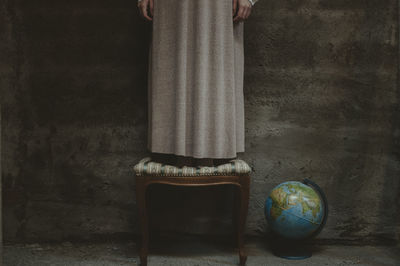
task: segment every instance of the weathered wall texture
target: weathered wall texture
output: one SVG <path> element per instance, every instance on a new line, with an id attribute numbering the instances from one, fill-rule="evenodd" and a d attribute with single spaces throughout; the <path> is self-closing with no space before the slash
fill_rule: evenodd
<path id="1" fill-rule="evenodd" d="M 121 0 L 51 1 L 3 0 L 2 16 L 7 23 L 1 26 L 6 39 L 0 45 L 6 56 L 0 62 L 1 99 L 3 111 L 2 154 L 3 170 L 4 238 L 9 241 L 40 240 L 71 238 L 85 239 L 100 236 L 130 237 L 138 233 L 132 165 L 146 154 L 146 70 L 150 24 L 138 18 L 135 1 Z M 285 180 L 300 180 L 306 177 L 313 179 L 326 191 L 330 204 L 330 219 L 320 238 L 341 240 L 392 241 L 399 239 L 400 187 L 400 135 L 399 90 L 397 86 L 397 0 L 259 0 L 245 26 L 246 47 L 245 95 L 246 99 L 246 152 L 243 158 L 254 167 L 247 232 L 254 235 L 263 235 L 268 229 L 263 214 L 264 201 L 271 188 Z M 175 188 L 155 187 L 151 192 L 155 223 L 161 230 L 190 233 L 225 234 L 231 230 L 229 214 L 233 191 L 226 188 L 184 190 Z"/>

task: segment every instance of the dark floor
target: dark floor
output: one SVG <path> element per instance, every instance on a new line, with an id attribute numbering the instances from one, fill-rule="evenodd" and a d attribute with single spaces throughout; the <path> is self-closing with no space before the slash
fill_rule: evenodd
<path id="1" fill-rule="evenodd" d="M 70 266 L 81 265 L 98 266 L 105 265 L 109 266 L 116 265 L 139 265 L 137 254 L 137 246 L 135 242 L 86 243 L 77 243 L 65 242 L 58 244 L 44 244 L 39 243 L 27 244 L 4 244 L 4 266 L 20 266 L 24 265 L 35 266 L 55 266 L 66 265 Z M 311 258 L 299 261 L 286 260 L 273 256 L 266 244 L 260 240 L 249 240 L 246 244 L 246 248 L 249 255 L 246 265 L 346 265 L 400 265 L 400 247 L 376 246 L 363 246 L 321 245 L 316 248 Z M 185 265 L 189 266 L 218 265 L 238 265 L 238 258 L 235 249 L 222 243 L 191 239 L 175 241 L 161 242 L 152 245 L 151 252 L 148 259 L 149 265 Z"/>

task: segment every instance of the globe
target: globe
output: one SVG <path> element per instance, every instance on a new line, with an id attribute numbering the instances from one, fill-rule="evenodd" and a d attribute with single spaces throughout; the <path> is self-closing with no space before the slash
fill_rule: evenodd
<path id="1" fill-rule="evenodd" d="M 303 239 L 312 237 L 319 233 L 324 225 L 326 220 L 327 212 L 326 199 L 324 194 L 316 184 L 307 179 L 302 182 L 293 181 L 284 182 L 273 188 L 266 200 L 264 212 L 271 229 L 280 236 L 287 239 Z"/>

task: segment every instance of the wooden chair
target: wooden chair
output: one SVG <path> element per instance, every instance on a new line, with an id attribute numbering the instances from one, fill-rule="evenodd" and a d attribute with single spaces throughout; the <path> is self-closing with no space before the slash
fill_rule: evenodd
<path id="1" fill-rule="evenodd" d="M 245 161 L 238 159 L 232 160 L 227 164 L 220 165 L 217 167 L 185 167 L 179 168 L 174 166 L 161 164 L 161 163 L 152 162 L 150 157 L 146 157 L 133 167 L 136 174 L 136 193 L 137 205 L 141 227 L 142 239 L 140 250 L 139 250 L 141 265 L 146 266 L 147 262 L 149 239 L 148 203 L 146 199 L 147 188 L 153 184 L 164 184 L 176 186 L 204 186 L 233 185 L 236 187 L 234 212 L 234 224 L 237 243 L 239 253 L 240 265 L 245 265 L 247 257 L 244 248 L 244 241 L 243 237 L 248 209 L 249 198 L 250 176 L 251 168 Z"/>

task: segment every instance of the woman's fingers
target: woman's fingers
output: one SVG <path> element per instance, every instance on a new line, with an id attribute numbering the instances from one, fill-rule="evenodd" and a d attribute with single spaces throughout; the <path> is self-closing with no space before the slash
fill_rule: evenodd
<path id="1" fill-rule="evenodd" d="M 148 7 L 152 1 L 152 0 L 148 1 L 150 0 L 144 0 L 140 1 L 138 5 L 141 15 L 146 19 L 150 21 L 153 19 L 148 15 Z"/>
<path id="2" fill-rule="evenodd" d="M 154 0 L 150 0 L 150 5 L 149 3 L 150 9 L 151 18 L 152 17 L 154 17 L 153 8 L 154 10 Z"/>
<path id="3" fill-rule="evenodd" d="M 251 9 L 251 3 L 247 0 L 237 0 L 238 11 L 237 11 L 236 15 L 233 20 L 234 21 L 239 21 L 244 20 L 250 15 Z"/>
<path id="4" fill-rule="evenodd" d="M 246 14 L 245 15 L 245 19 L 246 19 L 250 16 L 251 12 L 251 8 L 248 8 Z"/>
<path id="5" fill-rule="evenodd" d="M 234 16 L 236 12 L 237 8 L 237 4 L 238 0 L 233 0 L 232 9 L 233 7 L 232 12 L 232 16 Z"/>
<path id="6" fill-rule="evenodd" d="M 233 20 L 234 21 L 239 21 L 244 19 L 244 17 L 245 7 L 242 7 L 240 5 L 237 13 Z"/>
<path id="7" fill-rule="evenodd" d="M 147 6 L 147 2 L 146 5 L 142 5 L 141 10 L 142 8 L 142 11 L 143 17 L 150 21 L 153 19 L 148 15 Z"/>

